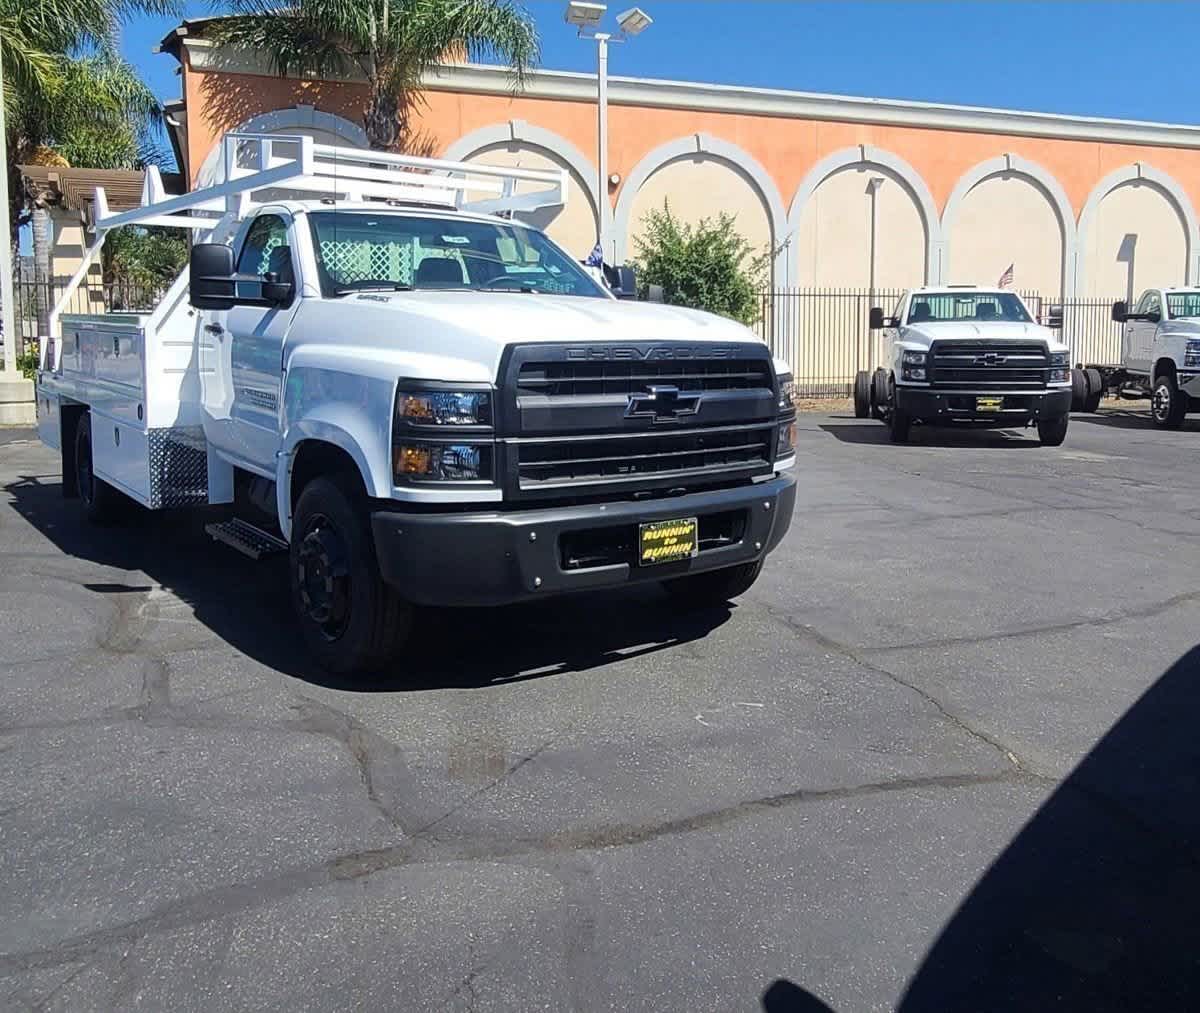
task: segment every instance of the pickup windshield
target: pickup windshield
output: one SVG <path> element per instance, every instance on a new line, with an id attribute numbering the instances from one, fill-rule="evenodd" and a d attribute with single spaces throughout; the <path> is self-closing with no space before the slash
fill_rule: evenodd
<path id="1" fill-rule="evenodd" d="M 497 291 L 605 298 L 604 291 L 584 270 L 538 231 L 510 224 L 413 216 L 388 212 L 334 211 L 309 214 L 322 292 L 328 298 L 358 290 L 464 290 Z"/>
<path id="2" fill-rule="evenodd" d="M 1167 293 L 1166 298 L 1169 317 L 1173 319 L 1196 318 L 1200 317 L 1200 290 L 1187 292 Z"/>
<path id="3" fill-rule="evenodd" d="M 1019 297 L 1010 292 L 988 293 L 978 292 L 946 293 L 922 293 L 913 296 L 909 307 L 907 324 L 961 321 L 984 322 L 1032 322 Z"/>

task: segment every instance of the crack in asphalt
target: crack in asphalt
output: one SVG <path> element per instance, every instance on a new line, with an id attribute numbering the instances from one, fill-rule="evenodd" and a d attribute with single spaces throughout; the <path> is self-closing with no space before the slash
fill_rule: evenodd
<path id="1" fill-rule="evenodd" d="M 775 621 L 791 631 L 909 690 L 935 708 L 942 717 L 966 734 L 994 749 L 1015 770 L 1023 775 L 1045 783 L 1055 783 L 1057 780 L 1037 771 L 1005 743 L 988 733 L 974 726 L 951 710 L 933 694 L 896 673 L 865 659 L 863 650 L 844 643 L 780 611 L 766 602 L 758 601 L 759 606 Z"/>
<path id="2" fill-rule="evenodd" d="M 914 791 L 955 790 L 999 784 L 1028 784 L 1032 779 L 1024 772 L 1008 770 L 990 774 L 961 774 L 903 778 L 823 789 L 803 789 L 735 803 L 709 812 L 646 824 L 624 825 L 552 833 L 539 837 L 487 841 L 469 837 L 421 841 L 415 836 L 390 847 L 341 854 L 312 865 L 291 869 L 278 875 L 215 888 L 176 901 L 140 918 L 64 939 L 49 947 L 0 955 L 0 975 L 59 966 L 120 944 L 197 924 L 242 914 L 312 889 L 366 878 L 401 866 L 469 860 L 500 861 L 640 845 L 657 839 L 728 825 L 748 816 L 797 805 Z"/>

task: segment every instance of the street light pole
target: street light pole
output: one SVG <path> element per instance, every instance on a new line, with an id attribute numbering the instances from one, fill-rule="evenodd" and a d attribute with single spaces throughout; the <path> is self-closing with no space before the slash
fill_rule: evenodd
<path id="1" fill-rule="evenodd" d="M 598 215 L 599 244 L 606 259 L 611 255 L 608 246 L 611 217 L 611 209 L 608 194 L 608 46 L 611 35 L 604 33 L 599 33 L 594 36 L 598 44 L 598 176 L 597 198 L 599 202 Z"/>
<path id="2" fill-rule="evenodd" d="M 0 156 L 0 214 L 0 332 L 3 342 L 3 363 L 6 380 L 13 381 L 16 373 L 16 344 L 17 340 L 15 314 L 13 250 L 9 201 L 9 179 L 6 128 L 4 110 L 3 56 L 0 48 Z"/>

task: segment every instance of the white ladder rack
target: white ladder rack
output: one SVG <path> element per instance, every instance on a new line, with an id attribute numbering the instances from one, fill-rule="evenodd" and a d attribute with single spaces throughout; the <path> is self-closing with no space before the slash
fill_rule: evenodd
<path id="1" fill-rule="evenodd" d="M 526 212 L 565 205 L 568 191 L 566 170 L 532 169 L 483 165 L 321 144 L 306 136 L 230 132 L 222 138 L 223 181 L 179 196 L 167 197 L 157 167 L 147 168 L 140 207 L 114 214 L 110 213 L 103 187 L 96 187 L 93 211 L 95 238 L 50 314 L 50 337 L 58 334 L 58 320 L 99 254 L 107 232 L 128 225 L 160 226 L 209 232 L 223 240 L 254 205 L 279 200 L 279 189 L 358 204 L 374 201 L 423 204 L 487 214 Z M 537 188 L 519 194 L 519 184 L 539 184 Z M 485 198 L 467 201 L 467 194 L 485 194 Z"/>

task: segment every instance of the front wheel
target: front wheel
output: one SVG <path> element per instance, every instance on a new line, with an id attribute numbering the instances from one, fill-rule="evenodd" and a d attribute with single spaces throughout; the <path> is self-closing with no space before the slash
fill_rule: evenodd
<path id="1" fill-rule="evenodd" d="M 1174 376 L 1168 373 L 1155 378 L 1153 387 L 1151 413 L 1154 424 L 1159 428 L 1177 430 L 1182 426 L 1188 407 L 1188 397 L 1179 391 Z"/>
<path id="2" fill-rule="evenodd" d="M 323 668 L 338 674 L 378 671 L 397 655 L 411 627 L 413 609 L 380 577 L 363 498 L 356 490 L 356 480 L 348 476 L 314 478 L 302 491 L 294 512 L 290 554 L 291 589 L 294 606 L 307 647 Z"/>
<path id="3" fill-rule="evenodd" d="M 1053 419 L 1042 419 L 1037 422 L 1037 430 L 1040 442 L 1044 446 L 1056 447 L 1062 445 L 1067 432 L 1070 416 L 1064 415 Z"/>
<path id="4" fill-rule="evenodd" d="M 897 405 L 893 404 L 890 411 L 888 422 L 891 442 L 899 444 L 908 443 L 913 418 L 900 409 Z"/>
<path id="5" fill-rule="evenodd" d="M 664 581 L 663 586 L 670 593 L 690 607 L 699 608 L 718 606 L 746 592 L 759 576 L 763 565 L 762 560 L 676 578 Z"/>

